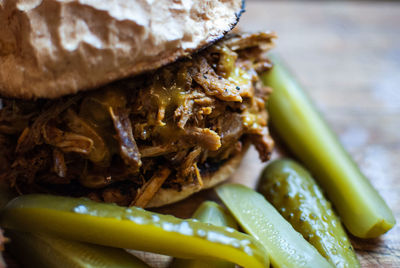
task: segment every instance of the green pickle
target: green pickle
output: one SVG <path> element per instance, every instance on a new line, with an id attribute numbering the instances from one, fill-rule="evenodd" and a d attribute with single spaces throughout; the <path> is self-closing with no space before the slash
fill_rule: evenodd
<path id="1" fill-rule="evenodd" d="M 121 249 L 114 248 L 79 242 L 66 240 L 43 234 L 34 234 L 15 231 L 7 230 L 6 235 L 11 241 L 6 244 L 6 248 L 12 252 L 13 256 L 17 258 L 26 267 L 42 267 L 79 268 L 96 267 L 100 268 L 105 267 L 128 267 L 143 268 L 150 267 L 134 256 Z M 6 184 L 0 182 L 0 209 L 4 207 L 15 195 Z"/>
<path id="2" fill-rule="evenodd" d="M 63 238 L 107 246 L 139 250 L 163 254 L 181 258 L 220 259 L 235 263 L 244 267 L 259 268 L 269 266 L 268 254 L 261 244 L 252 237 L 248 235 L 229 228 L 216 226 L 191 220 L 184 220 L 171 216 L 150 212 L 134 207 L 122 207 L 112 204 L 99 203 L 83 198 L 74 198 L 46 195 L 24 195 L 11 200 L 1 212 L 0 217 L 0 225 L 5 228 L 27 232 L 42 233 L 58 236 Z"/>
<path id="3" fill-rule="evenodd" d="M 218 195 L 244 230 L 262 243 L 270 255 L 270 260 L 273 267 L 277 268 L 288 267 L 298 268 L 307 267 L 312 268 L 316 267 L 321 268 L 333 266 L 321 256 L 321 254 L 298 233 L 293 228 L 263 196 L 255 191 L 242 185 L 236 184 L 225 184 L 216 188 Z"/>
<path id="4" fill-rule="evenodd" d="M 193 218 L 205 223 L 212 224 L 218 226 L 222 226 L 229 227 L 235 229 L 238 227 L 236 221 L 220 206 L 216 203 L 211 201 L 204 201 L 194 213 Z M 234 268 L 235 264 L 229 262 L 218 260 L 202 260 L 180 259 L 175 259 L 170 266 L 170 268 L 205 268 L 203 267 L 212 268 Z"/>
<path id="5" fill-rule="evenodd" d="M 354 235 L 361 238 L 375 238 L 391 229 L 395 223 L 395 219 L 390 209 L 382 198 L 363 174 L 340 143 L 337 138 L 315 108 L 313 104 L 290 74 L 284 67 L 276 56 L 271 56 L 274 67 L 263 75 L 263 82 L 274 89 L 268 103 L 268 108 L 272 127 L 289 148 L 304 164 L 316 178 L 334 205 L 346 228 Z"/>
<path id="6" fill-rule="evenodd" d="M 266 167 L 261 176 L 258 186 L 258 191 L 265 196 L 268 201 L 278 210 L 285 219 L 291 223 L 295 230 L 302 234 L 305 239 L 309 242 L 331 263 L 337 267 L 361 267 L 349 240 L 343 228 L 339 219 L 332 210 L 331 205 L 325 198 L 322 192 L 311 176 L 302 166 L 291 160 L 281 159 L 271 163 Z"/>
<path id="7" fill-rule="evenodd" d="M 7 236 L 11 238 L 11 243 L 7 244 L 7 247 L 12 253 L 25 267 L 58 268 L 106 268 L 110 267 L 117 268 L 151 268 L 149 266 L 134 256 L 121 249 L 114 248 L 66 240 L 60 238 L 42 234 L 36 234 L 11 231 L 7 231 Z"/>
<path id="8" fill-rule="evenodd" d="M 238 226 L 235 219 L 222 207 L 216 203 L 211 201 L 204 201 L 195 212 L 193 215 L 193 218 L 199 220 L 199 221 L 211 224 L 218 226 L 222 226 L 229 227 L 234 229 L 238 229 Z"/>

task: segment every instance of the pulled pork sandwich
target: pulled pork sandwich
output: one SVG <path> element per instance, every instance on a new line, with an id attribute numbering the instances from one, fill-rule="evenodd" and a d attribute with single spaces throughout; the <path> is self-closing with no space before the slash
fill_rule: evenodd
<path id="1" fill-rule="evenodd" d="M 194 1 L 190 3 L 175 1 L 125 1 L 65 1 L 47 0 L 33 1 L 9 1 L 0 3 L 0 24 L 5 25 L 0 32 L 0 118 L 0 179 L 5 180 L 20 194 L 36 192 L 76 196 L 86 196 L 94 200 L 146 207 L 155 207 L 180 200 L 195 192 L 212 186 L 228 178 L 238 164 L 249 143 L 255 145 L 263 162 L 269 158 L 273 143 L 268 133 L 265 103 L 270 90 L 261 84 L 258 75 L 272 66 L 264 54 L 272 45 L 273 33 L 235 34 L 224 35 L 236 24 L 242 10 L 242 2 L 237 0 L 225 1 Z"/>

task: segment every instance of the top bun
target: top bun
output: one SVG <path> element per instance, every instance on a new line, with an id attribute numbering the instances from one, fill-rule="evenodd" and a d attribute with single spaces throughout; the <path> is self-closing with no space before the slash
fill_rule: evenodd
<path id="1" fill-rule="evenodd" d="M 180 57 L 186 56 L 220 38 L 235 26 L 242 11 L 242 0 L 209 0 L 203 1 L 181 0 L 102 0 L 2 0 L 0 4 L 0 94 L 4 96 L 23 98 L 53 98 L 100 86 L 115 80 L 158 68 L 175 60 Z"/>

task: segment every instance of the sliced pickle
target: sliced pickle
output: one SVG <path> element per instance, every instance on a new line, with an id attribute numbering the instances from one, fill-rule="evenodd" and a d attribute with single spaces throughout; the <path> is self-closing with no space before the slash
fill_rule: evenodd
<path id="1" fill-rule="evenodd" d="M 211 201 L 205 201 L 198 208 L 193 215 L 193 218 L 205 223 L 214 224 L 212 225 L 228 227 L 238 230 L 238 226 L 236 220 L 231 216 L 229 212 L 222 207 L 216 203 Z"/>
<path id="2" fill-rule="evenodd" d="M 216 203 L 211 201 L 206 201 L 201 204 L 192 217 L 202 222 L 212 224 L 218 226 L 222 226 L 229 227 L 235 229 L 238 227 L 236 221 L 220 206 Z M 201 260 L 181 259 L 175 258 L 169 268 L 205 268 L 203 267 L 212 268 L 234 268 L 235 264 L 228 262 L 220 260 Z"/>
<path id="3" fill-rule="evenodd" d="M 258 184 L 258 191 L 266 197 L 266 198 L 294 228 L 297 231 L 309 242 L 332 264 L 336 267 L 347 268 L 356 268 L 360 266 L 353 248 L 343 228 L 339 218 L 335 214 L 329 202 L 325 198 L 321 190 L 308 172 L 302 166 L 291 160 L 287 159 L 279 159 L 269 164 L 264 170 Z"/>
<path id="4" fill-rule="evenodd" d="M 7 235 L 11 242 L 6 244 L 6 248 L 10 250 L 13 255 L 26 267 L 57 267 L 61 268 L 68 267 L 74 268 L 99 267 L 132 267 L 143 268 L 150 267 L 134 256 L 121 249 L 101 246 L 92 244 L 66 240 L 48 235 L 42 234 L 33 234 L 7 230 Z M 0 183 L 0 209 L 4 207 L 15 195 L 4 183 Z"/>
<path id="5" fill-rule="evenodd" d="M 332 267 L 318 252 L 314 247 L 310 244 L 297 232 L 293 228 L 275 209 L 272 205 L 268 203 L 262 195 L 245 186 L 237 184 L 225 184 L 215 189 L 218 195 L 233 215 L 244 230 L 261 242 L 270 255 L 271 264 L 276 268 L 288 267 L 299 268 L 304 267 L 317 268 Z"/>
<path id="6" fill-rule="evenodd" d="M 99 203 L 86 199 L 44 195 L 25 195 L 16 198 L 9 202 L 0 215 L 0 224 L 6 228 L 29 232 L 43 233 L 60 236 L 64 238 L 108 246 L 133 249 L 163 254 L 182 258 L 223 259 L 249 268 L 268 267 L 269 263 L 268 255 L 262 245 L 250 236 L 237 231 L 191 220 L 183 220 L 170 216 L 150 212 L 134 207 L 127 208 L 111 204 Z"/>
<path id="7" fill-rule="evenodd" d="M 110 267 L 117 268 L 148 268 L 150 267 L 134 256 L 121 249 L 113 248 L 73 241 L 70 241 L 49 235 L 27 233 L 12 231 L 7 231 L 7 235 L 12 241 L 6 246 L 11 252 L 25 267 L 58 268 L 106 268 Z"/>

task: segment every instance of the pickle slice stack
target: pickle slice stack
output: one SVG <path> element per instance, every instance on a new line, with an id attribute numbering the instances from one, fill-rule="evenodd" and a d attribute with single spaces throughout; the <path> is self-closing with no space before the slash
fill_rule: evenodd
<path id="1" fill-rule="evenodd" d="M 262 243 L 270 255 L 271 264 L 276 268 L 290 267 L 297 268 L 306 267 L 313 268 L 317 267 L 321 268 L 328 267 L 332 267 L 318 252 L 314 247 L 310 244 L 297 232 L 293 228 L 275 209 L 272 205 L 268 203 L 262 195 L 247 187 L 237 184 L 225 184 L 216 189 L 218 195 L 231 212 L 243 229 Z"/>
<path id="2" fill-rule="evenodd" d="M 12 231 L 8 231 L 7 234 L 12 241 L 7 246 L 15 257 L 26 267 L 56 268 L 106 268 L 110 267 L 117 268 L 151 268 L 134 256 L 121 249 L 114 248 L 61 239 L 50 235 L 28 233 Z"/>
<path id="3" fill-rule="evenodd" d="M 238 264 L 245 267 L 260 268 L 269 266 L 268 255 L 263 246 L 250 236 L 237 231 L 191 220 L 183 220 L 173 217 L 150 212 L 135 207 L 127 208 L 111 204 L 99 203 L 86 199 L 44 195 L 25 195 L 13 199 L 3 210 L 0 217 L 0 224 L 5 228 L 36 233 L 44 233 L 59 236 L 66 239 L 75 240 L 108 246 L 133 249 L 163 254 L 182 258 L 221 259 Z"/>

